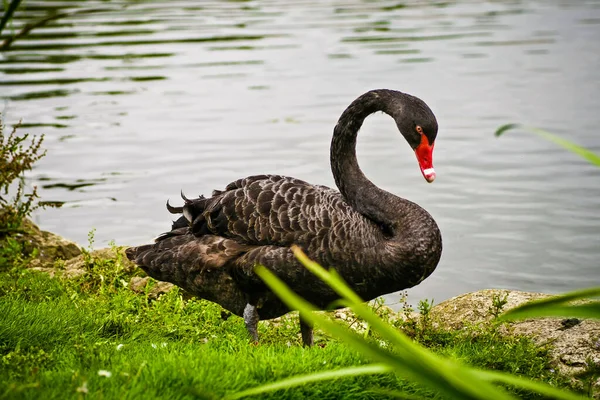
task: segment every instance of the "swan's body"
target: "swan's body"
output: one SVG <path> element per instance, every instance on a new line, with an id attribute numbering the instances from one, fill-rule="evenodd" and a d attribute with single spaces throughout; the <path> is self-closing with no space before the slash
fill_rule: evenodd
<path id="1" fill-rule="evenodd" d="M 128 249 L 126 254 L 154 278 L 174 283 L 193 294 L 219 304 L 236 315 L 243 316 L 251 335 L 257 340 L 256 325 L 259 319 L 271 319 L 289 311 L 253 272 L 255 264 L 265 265 L 300 295 L 321 308 L 325 308 L 339 296 L 308 271 L 295 258 L 289 246 L 298 245 L 311 258 L 325 267 L 334 267 L 358 294 L 365 300 L 417 285 L 434 271 L 441 255 L 441 235 L 433 218 L 420 206 L 378 188 L 363 175 L 358 166 L 355 154 L 356 135 L 365 117 L 376 111 L 384 111 L 395 119 L 398 127 L 416 153 L 422 172 L 429 182 L 435 177 L 430 155 L 437 132 L 437 123 L 430 109 L 419 99 L 396 91 L 377 90 L 366 93 L 353 102 L 342 115 L 334 131 L 331 152 L 332 170 L 340 192 L 324 186 L 313 185 L 294 178 L 275 175 L 252 176 L 232 182 L 222 191 L 215 191 L 210 198 L 186 199 L 183 208 L 168 207 L 171 212 L 184 214 L 173 225 L 172 230 L 159 237 L 156 243 Z M 301 324 L 304 343 L 312 344 L 312 331 L 307 325 Z"/>

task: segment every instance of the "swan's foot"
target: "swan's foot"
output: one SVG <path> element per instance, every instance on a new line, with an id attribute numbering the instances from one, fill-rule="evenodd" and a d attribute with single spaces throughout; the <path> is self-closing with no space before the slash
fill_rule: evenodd
<path id="1" fill-rule="evenodd" d="M 313 327 L 312 323 L 309 322 L 302 318 L 302 314 L 300 314 L 300 327 L 302 339 L 304 345 L 309 347 L 313 345 L 314 344 L 313 335 Z"/>
<path id="2" fill-rule="evenodd" d="M 258 343 L 258 327 L 259 317 L 258 312 L 256 306 L 252 305 L 249 302 L 244 309 L 243 316 L 247 330 L 249 333 L 252 339 L 255 343 Z"/>

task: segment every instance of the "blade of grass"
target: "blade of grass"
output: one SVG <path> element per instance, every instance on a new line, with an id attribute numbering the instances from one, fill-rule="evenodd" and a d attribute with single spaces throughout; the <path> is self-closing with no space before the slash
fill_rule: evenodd
<path id="1" fill-rule="evenodd" d="M 570 292 L 562 295 L 540 300 L 530 302 L 510 310 L 500 316 L 498 320 L 510 320 L 536 317 L 553 316 L 574 317 L 591 318 L 600 319 L 600 302 L 596 301 L 583 304 L 579 304 L 571 305 L 567 303 L 572 301 L 589 299 L 600 296 L 600 287 L 596 287 Z"/>
<path id="2" fill-rule="evenodd" d="M 424 397 L 416 395 L 403 392 L 390 390 L 380 389 L 373 389 L 368 392 L 378 394 L 382 398 L 390 399 L 395 398 L 407 400 L 420 400 L 424 399 Z"/>
<path id="3" fill-rule="evenodd" d="M 369 358 L 378 359 L 381 361 L 394 364 L 398 363 L 392 354 L 387 351 L 382 349 L 374 344 L 366 341 L 357 334 L 321 315 L 315 313 L 318 309 L 294 293 L 280 280 L 276 276 L 263 266 L 257 266 L 255 271 L 269 286 L 291 309 L 295 309 L 300 311 L 305 319 L 314 324 L 317 324 L 326 331 L 341 338 Z M 396 367 L 409 375 L 413 373 L 409 366 L 397 365 Z"/>
<path id="4" fill-rule="evenodd" d="M 435 355 L 408 340 L 393 354 L 365 340 L 356 334 L 322 316 L 311 312 L 317 310 L 312 305 L 291 291 L 287 286 L 265 267 L 259 266 L 254 270 L 284 302 L 289 307 L 300 311 L 311 322 L 317 324 L 326 331 L 337 336 L 368 357 L 387 364 L 398 374 L 427 386 L 433 390 L 452 398 L 463 399 L 489 399 L 491 394 L 496 399 L 511 399 L 514 398 L 502 390 L 486 382 L 477 379 L 470 373 L 470 369 L 448 360 Z M 406 347 L 411 348 L 413 351 L 401 353 Z"/>
<path id="5" fill-rule="evenodd" d="M 18 7 L 22 0 L 12 0 L 9 4 L 5 12 L 0 21 L 0 33 L 1 33 L 8 22 L 12 17 L 12 16 Z"/>
<path id="6" fill-rule="evenodd" d="M 353 367 L 296 376 L 258 387 L 245 390 L 226 397 L 228 400 L 233 400 L 245 397 L 294 387 L 309 383 L 327 380 L 331 380 L 340 378 L 374 374 L 381 374 L 393 372 L 391 368 L 384 364 L 372 364 L 367 366 Z"/>
<path id="7" fill-rule="evenodd" d="M 29 23 L 22 27 L 20 31 L 11 36 L 7 37 L 0 45 L 0 51 L 5 51 L 11 46 L 14 41 L 27 35 L 34 29 L 36 29 L 45 25 L 51 21 L 76 15 L 80 15 L 84 14 L 100 12 L 111 11 L 111 9 L 101 8 L 94 9 L 87 9 L 63 12 L 50 15 L 43 18 L 39 20 Z"/>
<path id="8" fill-rule="evenodd" d="M 542 129 L 520 125 L 521 124 L 507 124 L 498 128 L 495 133 L 495 136 L 500 136 L 510 130 L 521 128 L 536 134 L 578 155 L 593 164 L 600 167 L 600 156 L 593 152 L 585 148 Z"/>
<path id="9" fill-rule="evenodd" d="M 292 246 L 292 250 L 296 258 L 312 273 L 335 290 L 341 297 L 353 303 L 360 304 L 364 301 L 355 293 L 350 289 L 346 282 L 342 279 L 340 275 L 336 273 L 334 269 L 327 271 L 317 263 L 309 259 L 303 251 L 297 246 Z"/>
<path id="10" fill-rule="evenodd" d="M 444 368 L 438 369 L 440 358 L 416 344 L 398 330 L 383 321 L 365 305 L 360 297 L 353 292 L 334 269 L 327 271 L 317 263 L 309 259 L 300 248 L 294 246 L 292 249 L 295 255 L 306 268 L 329 285 L 341 296 L 350 302 L 349 306 L 356 315 L 364 319 L 372 329 L 378 332 L 398 349 L 397 355 L 401 357 L 403 361 L 409 364 L 414 360 L 420 360 L 419 367 L 419 373 L 426 377 L 434 370 L 438 386 L 441 381 L 448 385 L 448 389 L 464 386 L 465 382 L 469 382 L 469 377 L 460 374 L 468 375 L 468 370 L 462 370 L 460 365 L 448 365 Z M 490 386 L 489 388 L 479 388 L 478 390 L 499 390 Z M 497 397 L 500 398 L 500 392 Z"/>
<path id="11" fill-rule="evenodd" d="M 412 373 L 417 375 L 415 380 L 420 382 L 440 392 L 455 397 L 457 390 L 468 389 L 465 393 L 458 394 L 458 398 L 471 398 L 468 392 L 473 387 L 477 387 L 479 394 L 485 393 L 486 398 L 492 395 L 494 399 L 505 398 L 510 398 L 506 393 L 493 386 L 486 388 L 480 384 L 484 383 L 475 376 L 475 370 L 439 357 L 416 344 L 389 325 L 385 323 L 361 303 L 355 303 L 349 300 L 360 301 L 359 297 L 349 288 L 335 270 L 327 271 L 316 263 L 308 259 L 299 248 L 293 248 L 294 251 L 306 267 L 330 285 L 336 292 L 342 296 L 346 295 L 351 307 L 358 316 L 362 317 L 376 329 L 381 328 L 378 332 L 395 343 L 398 350 L 395 354 L 399 361 L 405 365 L 412 365 Z M 558 390 L 548 385 L 519 378 L 511 381 L 513 385 L 542 393 L 553 393 L 557 391 L 562 394 L 557 398 L 578 398 L 571 393 Z M 562 298 L 570 299 L 589 296 L 597 294 L 596 289 L 589 289 L 580 292 L 567 294 Z M 292 308 L 296 308 L 292 303 L 288 303 L 283 292 L 274 291 Z M 283 288 L 288 290 L 288 295 L 297 296 L 280 281 Z M 466 388 L 462 385 L 466 382 L 471 388 Z M 440 365 L 444 365 L 441 369 L 437 369 Z M 414 364 L 415 359 L 419 362 Z"/>
<path id="12" fill-rule="evenodd" d="M 588 397 L 579 395 L 572 392 L 559 389 L 543 383 L 534 381 L 508 373 L 488 370 L 477 370 L 475 373 L 479 378 L 490 382 L 501 383 L 530 390 L 539 393 L 552 399 L 563 400 L 576 400 L 589 399 Z"/>

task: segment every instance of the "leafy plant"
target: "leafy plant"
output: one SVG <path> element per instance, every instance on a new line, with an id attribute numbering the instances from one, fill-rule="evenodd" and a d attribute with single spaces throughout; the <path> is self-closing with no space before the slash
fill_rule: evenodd
<path id="1" fill-rule="evenodd" d="M 34 210 L 45 205 L 35 201 L 40 198 L 37 193 L 37 188 L 33 187 L 31 192 L 27 193 L 24 178 L 24 172 L 32 169 L 34 163 L 43 157 L 47 153 L 41 150 L 41 145 L 44 137 L 34 137 L 28 142 L 29 134 L 21 135 L 17 134 L 19 123 L 14 127 L 9 135 L 4 134 L 5 127 L 0 115 L 0 237 L 14 231 L 18 231 L 24 218 L 28 217 Z M 6 198 L 12 190 L 16 191 L 11 200 Z M 15 182 L 17 181 L 15 190 Z"/>
<path id="2" fill-rule="evenodd" d="M 492 295 L 492 304 L 488 310 L 489 314 L 493 316 L 493 317 L 497 317 L 501 314 L 504 307 L 508 302 L 508 292 L 506 292 L 503 296 L 499 294 L 496 293 Z"/>

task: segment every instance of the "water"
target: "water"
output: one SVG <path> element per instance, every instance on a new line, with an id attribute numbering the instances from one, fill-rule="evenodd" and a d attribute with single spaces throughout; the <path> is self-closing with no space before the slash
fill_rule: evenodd
<path id="1" fill-rule="evenodd" d="M 440 3 L 421 1 L 268 1 L 101 2 L 27 1 L 14 23 L 14 29 L 54 12 L 77 12 L 53 21 L 14 42 L 11 50 L 0 54 L 0 107 L 9 126 L 22 118 L 27 132 L 44 135 L 48 153 L 30 176 L 45 200 L 65 202 L 62 208 L 38 212 L 34 219 L 44 228 L 86 245 L 89 229 L 96 228 L 96 247 L 106 246 L 110 240 L 131 245 L 145 243 L 169 227 L 171 217 L 163 205 L 169 197 L 176 204 L 180 189 L 190 196 L 208 192 L 238 178 L 257 173 L 289 174 L 319 184 L 334 185 L 328 164 L 330 135 L 339 115 L 354 98 L 370 89 L 385 87 L 405 91 L 423 98 L 436 113 L 440 127 L 434 158 L 438 179 L 431 186 L 423 180 L 413 155 L 387 115 L 370 116 L 359 136 L 359 161 L 366 174 L 379 186 L 419 203 L 434 215 L 443 233 L 445 250 L 439 267 L 429 279 L 409 292 L 409 299 L 433 298 L 438 302 L 455 295 L 484 288 L 506 288 L 533 291 L 558 292 L 600 284 L 600 169 L 532 134 L 515 131 L 498 140 L 492 133 L 503 123 L 518 122 L 544 128 L 598 152 L 600 115 L 600 1 L 463 1 Z"/>

